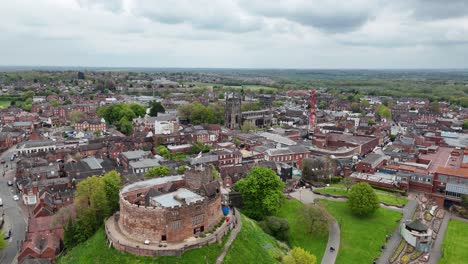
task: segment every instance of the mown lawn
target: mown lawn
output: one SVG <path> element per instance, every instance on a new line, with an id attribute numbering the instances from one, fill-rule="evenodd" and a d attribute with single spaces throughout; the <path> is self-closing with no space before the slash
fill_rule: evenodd
<path id="1" fill-rule="evenodd" d="M 278 263 L 279 257 L 285 254 L 277 245 L 276 239 L 265 233 L 263 231 L 254 220 L 249 219 L 248 217 L 242 216 L 242 228 L 235 240 L 232 244 L 223 262 L 224 264 L 251 263 L 263 263 L 267 264 L 272 263 Z"/>
<path id="2" fill-rule="evenodd" d="M 396 196 L 392 193 L 379 190 L 375 190 L 376 193 L 380 202 L 383 202 L 390 205 L 405 205 L 408 203 L 408 199 L 404 197 L 400 197 Z M 338 187 L 329 187 L 313 190 L 315 191 L 322 194 L 326 194 L 344 196 L 348 196 L 349 192 L 348 193 L 344 187 L 339 187 L 339 185 L 336 186 Z"/>
<path id="3" fill-rule="evenodd" d="M 449 222 L 442 246 L 443 256 L 439 260 L 438 264 L 458 264 L 467 263 L 468 259 L 468 223 L 459 220 L 451 219 Z"/>
<path id="4" fill-rule="evenodd" d="M 210 264 L 215 263 L 216 258 L 218 257 L 222 250 L 223 245 L 226 240 L 226 236 L 223 240 L 223 244 L 214 243 L 198 249 L 189 250 L 180 257 L 143 257 L 121 252 L 107 246 L 104 230 L 102 228 L 96 232 L 96 234 L 85 242 L 73 248 L 65 255 L 59 258 L 56 263 L 61 264 L 86 264 L 90 263 L 111 264 L 136 264 L 159 263 L 163 264 L 167 263 L 188 264 L 208 263 Z"/>
<path id="5" fill-rule="evenodd" d="M 10 106 L 11 102 L 12 101 L 0 101 L 0 109 L 4 108 L 8 108 Z"/>
<path id="6" fill-rule="evenodd" d="M 291 247 L 298 246 L 303 248 L 311 253 L 317 257 L 317 263 L 320 263 L 324 253 L 328 240 L 328 233 L 321 236 L 313 236 L 307 233 L 305 227 L 302 223 L 301 218 L 299 217 L 304 206 L 302 203 L 294 199 L 287 199 L 284 205 L 282 206 L 277 214 L 278 217 L 286 218 L 288 221 L 290 229 L 289 230 L 289 242 Z"/>
<path id="7" fill-rule="evenodd" d="M 351 264 L 372 263 L 373 259 L 379 257 L 381 246 L 385 244 L 385 239 L 386 235 L 393 233 L 397 227 L 401 214 L 397 212 L 382 208 L 379 208 L 373 216 L 365 218 L 354 216 L 349 209 L 346 202 L 331 201 L 322 199 L 321 201 L 325 204 L 327 209 L 340 224 L 341 235 L 339 252 L 337 258 L 336 263 Z"/>

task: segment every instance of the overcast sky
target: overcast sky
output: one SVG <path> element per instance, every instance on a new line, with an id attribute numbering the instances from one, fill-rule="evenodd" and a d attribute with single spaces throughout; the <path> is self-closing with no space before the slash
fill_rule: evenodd
<path id="1" fill-rule="evenodd" d="M 246 0 L 13 0 L 0 0 L 0 65 L 96 66 L 135 67 L 213 67 L 236 68 L 468 68 L 468 0 Z"/>

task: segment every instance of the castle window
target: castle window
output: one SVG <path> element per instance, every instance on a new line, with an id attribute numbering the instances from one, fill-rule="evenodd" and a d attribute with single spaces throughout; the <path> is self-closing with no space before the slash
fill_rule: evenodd
<path id="1" fill-rule="evenodd" d="M 172 221 L 169 226 L 171 230 L 177 230 L 181 228 L 182 226 L 182 221 L 180 220 L 175 220 L 177 221 Z"/>
<path id="2" fill-rule="evenodd" d="M 197 225 L 203 222 L 204 216 L 205 215 L 202 214 L 192 217 L 192 225 Z"/>

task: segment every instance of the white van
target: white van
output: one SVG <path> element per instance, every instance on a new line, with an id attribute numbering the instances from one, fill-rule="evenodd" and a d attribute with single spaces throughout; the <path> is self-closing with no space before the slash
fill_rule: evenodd
<path id="1" fill-rule="evenodd" d="M 0 206 L 3 206 L 3 202 L 1 197 L 0 200 Z"/>

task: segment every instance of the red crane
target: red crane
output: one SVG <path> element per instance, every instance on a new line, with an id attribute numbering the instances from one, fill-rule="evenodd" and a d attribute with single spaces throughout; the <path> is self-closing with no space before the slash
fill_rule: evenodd
<path id="1" fill-rule="evenodd" d="M 310 107 L 309 112 L 309 125 L 308 130 L 309 128 L 309 133 L 312 132 L 315 127 L 315 89 L 311 89 Z"/>

